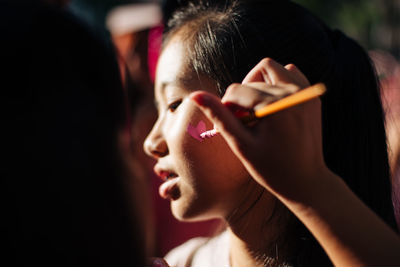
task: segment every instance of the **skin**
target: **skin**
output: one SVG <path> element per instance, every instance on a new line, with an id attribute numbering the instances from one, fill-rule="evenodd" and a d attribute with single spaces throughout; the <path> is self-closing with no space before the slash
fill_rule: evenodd
<path id="1" fill-rule="evenodd" d="M 207 77 L 198 75 L 192 71 L 186 59 L 186 49 L 178 33 L 169 42 L 161 53 L 157 69 L 155 87 L 155 96 L 158 112 L 158 118 L 152 130 L 146 139 L 144 146 L 146 153 L 157 160 L 156 168 L 167 169 L 178 175 L 176 194 L 170 196 L 172 212 L 177 219 L 187 221 L 200 220 L 212 218 L 223 218 L 228 224 L 228 231 L 231 237 L 231 258 L 232 266 L 262 266 L 255 258 L 255 255 L 266 255 L 274 258 L 277 252 L 276 246 L 278 237 L 282 237 L 287 223 L 285 216 L 272 216 L 273 211 L 280 213 L 284 208 L 272 195 L 255 181 L 222 137 L 218 136 L 199 142 L 187 133 L 188 124 L 196 125 L 201 120 L 205 122 L 207 129 L 211 129 L 213 125 L 203 112 L 190 99 L 191 94 L 200 88 L 217 99 L 215 82 Z M 282 259 L 286 252 L 283 246 L 279 248 L 279 254 Z"/>
<path id="2" fill-rule="evenodd" d="M 268 99 L 261 92 L 267 93 L 271 87 L 290 88 L 294 86 L 301 88 L 308 84 L 307 80 L 301 72 L 293 65 L 282 66 L 270 59 L 263 59 L 248 75 L 241 84 L 231 86 L 222 100 L 204 92 L 193 93 L 191 97 L 219 130 L 226 141 L 255 180 L 278 199 L 300 219 L 316 238 L 336 266 L 400 266 L 400 238 L 386 224 L 358 199 L 339 177 L 330 171 L 325 165 L 322 154 L 320 104 L 319 100 L 314 100 L 280 112 L 264 119 L 251 129 L 243 127 L 226 107 L 226 103 L 234 103 L 246 108 L 253 108 Z M 252 101 L 241 99 L 251 97 Z M 255 89 L 258 93 L 250 92 Z"/>
<path id="3" fill-rule="evenodd" d="M 189 95 L 200 87 L 210 93 L 216 93 L 215 83 L 206 77 L 199 77 L 191 70 L 185 60 L 185 51 L 179 38 L 173 38 L 160 56 L 156 74 L 155 91 L 155 96 L 158 112 L 158 118 L 152 130 L 146 139 L 144 145 L 145 152 L 157 160 L 156 166 L 172 171 L 177 175 L 179 180 L 176 194 L 171 202 L 171 208 L 175 217 L 181 220 L 195 220 L 219 217 L 228 217 L 231 211 L 235 209 L 253 190 L 260 187 L 253 180 L 222 138 L 218 137 L 201 143 L 188 134 L 187 129 L 189 123 L 196 126 L 199 121 L 204 121 L 208 130 L 213 126 L 205 116 L 193 102 L 189 100 Z M 224 164 L 215 164 L 215 162 L 224 162 Z"/>
<path id="4" fill-rule="evenodd" d="M 317 239 L 335 265 L 340 266 L 399 266 L 400 240 L 396 234 L 353 194 L 340 178 L 329 170 L 324 162 L 322 150 L 321 108 L 319 99 L 315 99 L 264 118 L 251 128 L 243 127 L 227 107 L 233 104 L 246 108 L 256 108 L 310 85 L 303 74 L 293 65 L 282 66 L 270 59 L 263 60 L 248 75 L 241 84 L 231 85 L 222 99 L 216 96 L 215 84 L 206 77 L 198 76 L 190 70 L 181 37 L 177 33 L 163 51 L 158 65 L 155 95 L 158 104 L 159 118 L 145 142 L 145 151 L 157 160 L 159 166 L 173 169 L 179 176 L 178 197 L 171 199 L 171 208 L 174 215 L 180 220 L 195 220 L 222 216 L 227 221 L 230 238 L 230 260 L 232 266 L 263 266 L 254 256 L 265 255 L 273 262 L 275 245 L 279 244 L 279 259 L 296 252 L 278 242 L 278 237 L 285 237 L 286 231 L 285 206 L 298 217 Z M 195 125 L 203 119 L 209 129 L 216 125 L 221 134 L 201 143 L 190 136 L 186 131 L 188 123 Z M 271 216 L 274 207 L 283 216 Z M 195 93 L 200 87 L 203 91 Z M 179 106 L 175 104 L 178 98 Z"/>

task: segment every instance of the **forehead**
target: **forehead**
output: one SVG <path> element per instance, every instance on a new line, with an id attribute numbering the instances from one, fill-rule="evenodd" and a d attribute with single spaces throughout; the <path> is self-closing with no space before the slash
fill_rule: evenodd
<path id="1" fill-rule="evenodd" d="M 161 83 L 172 82 L 180 78 L 183 78 L 188 75 L 192 76 L 192 74 L 189 67 L 187 53 L 184 47 L 184 43 L 180 39 L 175 37 L 169 41 L 165 47 L 162 51 L 157 65 L 156 74 L 156 86 Z"/>
<path id="2" fill-rule="evenodd" d="M 171 38 L 162 51 L 157 65 L 155 85 L 155 91 L 156 101 L 163 93 L 163 89 L 170 85 L 189 91 L 204 90 L 217 94 L 217 90 L 215 81 L 206 75 L 198 73 L 192 67 L 188 51 L 188 42 L 177 33 L 175 36 Z"/>
<path id="3" fill-rule="evenodd" d="M 162 51 L 157 65 L 155 87 L 156 91 L 168 84 L 181 85 L 193 90 L 195 88 L 189 88 L 195 83 L 201 83 L 201 81 L 207 79 L 207 77 L 204 77 L 194 71 L 190 63 L 190 60 L 186 48 L 186 44 L 180 37 L 175 37 L 170 40 Z"/>

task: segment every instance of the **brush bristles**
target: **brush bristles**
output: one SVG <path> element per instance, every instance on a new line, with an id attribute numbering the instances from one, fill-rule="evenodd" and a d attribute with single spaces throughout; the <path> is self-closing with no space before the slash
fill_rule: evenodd
<path id="1" fill-rule="evenodd" d="M 206 131 L 200 134 L 200 136 L 202 139 L 209 138 L 216 136 L 218 133 L 216 129 L 211 129 L 213 130 Z"/>

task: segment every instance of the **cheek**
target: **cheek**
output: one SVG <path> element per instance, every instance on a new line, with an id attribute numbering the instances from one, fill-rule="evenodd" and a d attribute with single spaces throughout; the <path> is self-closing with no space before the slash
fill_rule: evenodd
<path id="1" fill-rule="evenodd" d="M 189 123 L 196 127 L 200 121 L 204 122 L 207 130 L 212 129 L 213 126 L 203 113 L 195 107 L 190 105 L 183 105 L 181 110 L 173 122 L 174 126 L 169 126 L 170 136 L 170 143 L 169 145 L 171 156 L 181 164 L 178 167 L 185 180 L 200 191 L 206 191 L 210 193 L 214 191 L 234 191 L 241 186 L 247 181 L 249 176 L 240 162 L 220 135 L 200 142 L 190 135 L 187 130 Z"/>
<path id="2" fill-rule="evenodd" d="M 199 160 L 206 156 L 210 145 L 205 141 L 201 142 L 198 138 L 192 137 L 199 127 L 199 124 L 203 124 L 207 130 L 211 129 L 213 126 L 199 109 L 197 109 L 191 102 L 183 102 L 177 113 L 169 122 L 165 127 L 165 131 L 168 132 L 168 136 L 167 141 L 171 156 L 173 156 L 175 160 L 187 161 L 188 164 L 191 165 Z"/>

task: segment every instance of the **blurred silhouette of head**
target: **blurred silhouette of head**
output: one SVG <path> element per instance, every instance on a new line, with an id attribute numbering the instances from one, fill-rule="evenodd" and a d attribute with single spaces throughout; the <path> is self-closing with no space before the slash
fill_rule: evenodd
<path id="1" fill-rule="evenodd" d="M 4 227 L 6 235 L 3 241 L 6 246 L 3 260 L 10 266 L 26 266 L 30 265 L 51 266 L 145 266 L 145 253 L 141 217 L 136 212 L 131 202 L 129 184 L 125 178 L 118 146 L 118 136 L 126 121 L 121 83 L 117 65 L 113 52 L 67 11 L 31 0 L 22 6 L 19 1 L 10 0 L 7 4 L 0 7 L 0 30 L 4 37 L 3 48 L 0 53 L 2 59 L 1 64 L 6 69 L 4 83 L 8 85 L 1 90 L 1 120 L 2 124 L 1 153 L 6 160 L 1 170 L 4 212 Z"/>

